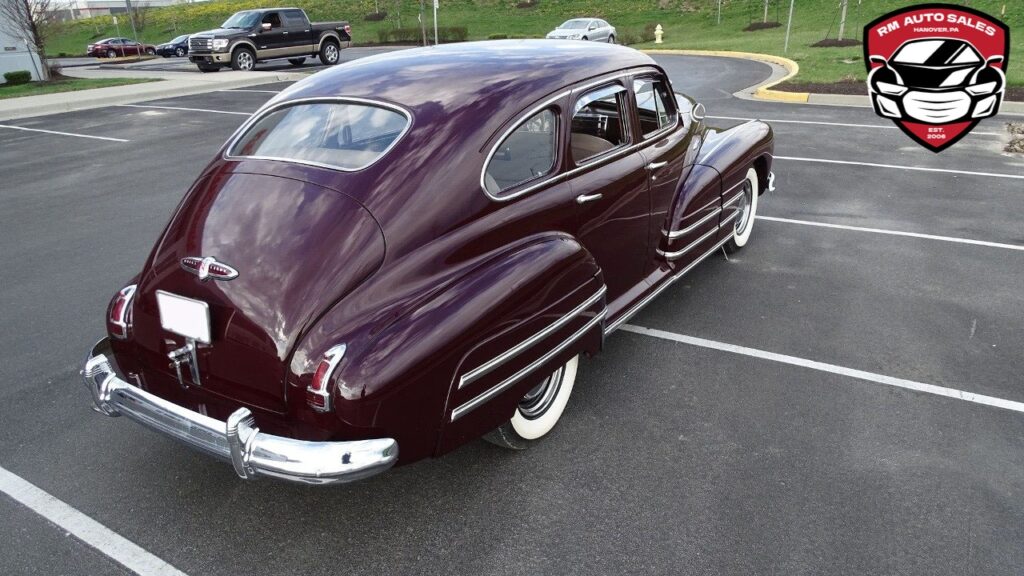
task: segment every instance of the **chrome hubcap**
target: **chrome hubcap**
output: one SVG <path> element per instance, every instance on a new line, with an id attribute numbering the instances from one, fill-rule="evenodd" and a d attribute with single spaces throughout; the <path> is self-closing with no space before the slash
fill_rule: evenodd
<path id="1" fill-rule="evenodd" d="M 338 49 L 332 45 L 329 45 L 326 49 L 327 58 L 329 62 L 333 62 L 337 60 L 338 56 Z"/>
<path id="2" fill-rule="evenodd" d="M 749 179 L 743 183 L 743 194 L 739 201 L 737 209 L 739 213 L 736 220 L 735 229 L 735 233 L 739 235 L 743 234 L 749 224 L 750 218 L 750 209 L 752 202 L 753 189 Z"/>
<path id="3" fill-rule="evenodd" d="M 519 402 L 518 408 L 521 415 L 529 421 L 540 417 L 549 409 L 558 393 L 563 382 L 566 369 L 562 366 L 527 393 Z"/>
<path id="4" fill-rule="evenodd" d="M 240 69 L 247 70 L 251 69 L 253 66 L 253 60 L 251 56 L 248 52 L 241 52 L 238 57 L 238 64 Z"/>

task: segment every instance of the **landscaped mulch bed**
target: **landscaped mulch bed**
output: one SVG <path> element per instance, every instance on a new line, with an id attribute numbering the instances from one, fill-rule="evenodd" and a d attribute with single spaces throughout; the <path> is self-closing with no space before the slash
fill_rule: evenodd
<path id="1" fill-rule="evenodd" d="M 844 40 L 832 39 L 824 39 L 811 45 L 813 47 L 843 47 L 860 45 L 862 43 L 857 39 L 842 39 Z"/>

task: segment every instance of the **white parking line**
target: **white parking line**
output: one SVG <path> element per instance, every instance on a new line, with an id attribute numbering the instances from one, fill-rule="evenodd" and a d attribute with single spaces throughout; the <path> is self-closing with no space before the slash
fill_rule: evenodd
<path id="1" fill-rule="evenodd" d="M 117 138 L 97 136 L 73 133 L 31 128 L 9 125 L 0 124 L 0 128 L 5 128 L 9 129 L 33 132 L 37 132 L 58 135 L 76 137 L 108 141 L 121 142 L 129 142 L 129 140 Z"/>
<path id="2" fill-rule="evenodd" d="M 755 219 L 767 221 L 837 229 L 880 234 L 933 240 L 1005 249 L 1024 251 L 1024 245 L 1009 244 L 954 237 L 872 228 L 827 223 L 758 215 Z"/>
<path id="3" fill-rule="evenodd" d="M 147 109 L 161 109 L 181 111 L 203 112 L 234 115 L 251 116 L 251 113 L 245 112 L 240 112 L 217 110 L 170 106 L 152 105 L 122 104 L 118 107 L 125 107 Z"/>
<path id="4" fill-rule="evenodd" d="M 708 116 L 708 118 L 742 121 L 759 120 L 770 123 L 786 123 L 810 125 L 818 125 L 844 127 L 866 128 L 877 129 L 899 129 L 894 125 L 868 124 L 846 123 L 818 121 L 778 119 L 753 118 L 749 118 L 722 116 Z M 973 131 L 969 133 L 973 135 L 996 136 L 1000 136 L 1004 133 L 996 132 Z"/>
<path id="5" fill-rule="evenodd" d="M 1018 179 L 1024 179 L 1024 174 L 1013 174 L 969 171 L 911 166 L 894 165 L 875 163 L 851 161 L 816 158 L 778 156 L 774 156 L 775 159 L 780 160 L 851 165 L 915 171 L 958 174 L 962 175 L 979 176 L 999 178 Z"/>
<path id="6" fill-rule="evenodd" d="M 184 573 L 67 504 L 6 469 L 0 466 L 0 490 L 15 500 L 123 566 L 141 576 L 186 576 Z"/>
<path id="7" fill-rule="evenodd" d="M 217 90 L 217 92 L 239 92 L 260 93 L 264 93 L 277 94 L 281 91 L 269 90 L 247 89 L 224 89 L 222 90 Z"/>
<path id="8" fill-rule="evenodd" d="M 1024 413 L 1024 403 L 974 393 L 955 389 L 888 376 L 792 356 L 710 340 L 627 324 L 620 327 L 621 330 L 675 342 L 737 354 L 859 379 L 876 383 L 965 401 Z"/>

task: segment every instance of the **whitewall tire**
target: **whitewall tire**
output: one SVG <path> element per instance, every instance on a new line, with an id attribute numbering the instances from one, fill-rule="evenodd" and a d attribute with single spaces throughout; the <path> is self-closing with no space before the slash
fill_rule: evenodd
<path id="1" fill-rule="evenodd" d="M 577 372 L 579 356 L 576 356 L 545 378 L 523 396 L 510 420 L 484 437 L 488 441 L 500 446 L 512 449 L 525 449 L 529 444 L 546 436 L 556 425 L 565 409 L 572 392 Z"/>
<path id="2" fill-rule="evenodd" d="M 727 252 L 732 253 L 741 249 L 749 242 L 754 224 L 757 210 L 758 201 L 759 181 L 755 168 L 749 168 L 745 179 L 740 186 L 743 195 L 736 204 L 738 214 L 733 220 L 731 224 L 733 228 L 733 237 L 724 246 Z"/>

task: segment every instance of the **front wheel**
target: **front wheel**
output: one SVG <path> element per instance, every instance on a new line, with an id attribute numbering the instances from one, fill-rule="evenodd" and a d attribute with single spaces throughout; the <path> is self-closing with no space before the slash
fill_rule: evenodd
<path id="1" fill-rule="evenodd" d="M 563 413 L 571 393 L 576 378 L 579 356 L 576 356 L 535 386 L 522 397 L 511 419 L 483 437 L 489 442 L 505 448 L 521 450 L 545 436 L 554 428 Z"/>
<path id="2" fill-rule="evenodd" d="M 610 44 L 615 44 L 615 36 L 613 35 L 609 35 L 607 42 Z"/>
<path id="3" fill-rule="evenodd" d="M 741 249 L 749 242 L 757 210 L 759 185 L 757 171 L 753 168 L 749 168 L 745 179 L 740 186 L 742 195 L 737 201 L 735 209 L 737 213 L 733 221 L 733 236 L 724 246 L 726 252 L 733 253 Z"/>
<path id="4" fill-rule="evenodd" d="M 323 64 L 329 66 L 337 64 L 340 58 L 340 48 L 336 43 L 328 41 L 324 43 L 319 52 L 319 57 L 322 63 Z"/>
<path id="5" fill-rule="evenodd" d="M 256 59 L 253 51 L 247 48 L 239 48 L 232 54 L 231 65 L 232 69 L 242 71 L 249 71 L 254 68 Z"/>
<path id="6" fill-rule="evenodd" d="M 112 59 L 117 57 L 117 53 L 113 50 L 108 50 L 106 54 L 107 57 Z"/>
<path id="7" fill-rule="evenodd" d="M 293 66 L 300 66 L 304 63 L 306 59 L 305 57 L 300 57 L 302 58 L 294 58 L 288 59 L 288 62 Z"/>
<path id="8" fill-rule="evenodd" d="M 182 47 L 177 47 L 175 51 L 175 55 L 178 57 L 184 57 L 185 55 L 185 49 Z"/>

